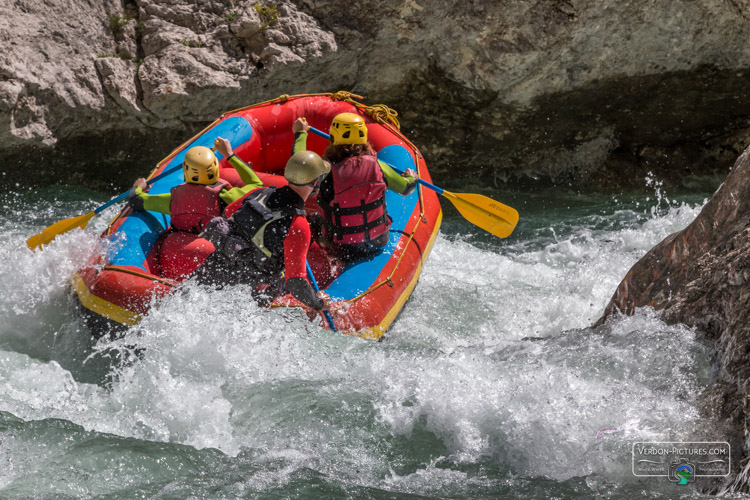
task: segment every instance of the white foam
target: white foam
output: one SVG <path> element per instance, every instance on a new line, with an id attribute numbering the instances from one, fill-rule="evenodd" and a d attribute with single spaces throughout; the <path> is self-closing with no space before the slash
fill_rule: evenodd
<path id="1" fill-rule="evenodd" d="M 634 439 L 688 437 L 699 421 L 691 396 L 699 389 L 706 355 L 688 328 L 664 325 L 650 310 L 615 320 L 598 330 L 587 328 L 599 317 L 622 276 L 641 255 L 668 234 L 687 225 L 700 208 L 681 205 L 642 220 L 642 214 L 624 211 L 610 216 L 619 222 L 605 229 L 586 222 L 545 242 L 481 248 L 464 239 L 439 236 L 416 290 L 383 344 L 330 333 L 308 322 L 300 312 L 258 309 L 243 287 L 212 290 L 193 285 L 161 302 L 139 326 L 117 341 L 100 341 L 94 358 L 111 349 L 129 353 L 137 344 L 141 359 L 120 369 L 110 389 L 82 382 L 57 363 L 59 336 L 75 334 L 75 313 L 62 311 L 70 275 L 91 255 L 97 229 L 66 233 L 42 253 L 31 254 L 15 237 L 1 240 L 0 257 L 15 264 L 0 271 L 7 290 L 0 300 L 0 356 L 0 407 L 26 420 L 54 417 L 66 419 L 92 430 L 137 438 L 216 448 L 231 455 L 250 452 L 257 461 L 278 459 L 344 476 L 356 469 L 364 482 L 419 491 L 424 485 L 463 482 L 466 474 L 428 466 L 410 474 L 393 474 L 383 448 L 420 430 L 451 461 L 473 463 L 492 457 L 502 468 L 517 473 L 563 479 L 595 473 L 618 476 L 619 460 L 629 461 L 627 443 Z M 288 469 L 273 477 L 257 481 L 283 481 Z"/>

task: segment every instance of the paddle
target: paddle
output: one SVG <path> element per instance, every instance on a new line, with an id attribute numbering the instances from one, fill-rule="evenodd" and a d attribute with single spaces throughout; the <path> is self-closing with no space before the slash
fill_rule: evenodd
<path id="1" fill-rule="evenodd" d="M 316 281 L 309 263 L 306 263 L 307 273 L 310 282 L 313 288 L 316 293 L 320 291 L 318 285 Z M 324 315 L 328 323 L 332 330 L 332 331 L 337 332 L 336 328 L 331 315 L 329 311 L 324 311 Z"/>
<path id="2" fill-rule="evenodd" d="M 452 193 L 418 178 L 418 183 L 445 197 L 452 203 L 463 217 L 473 224 L 500 238 L 504 238 L 510 235 L 516 226 L 519 218 L 518 212 L 513 208 L 493 200 L 483 195 L 467 193 Z M 328 139 L 330 138 L 329 134 L 309 126 L 310 131 L 319 136 Z M 388 164 L 396 173 L 403 174 L 402 170 Z"/>
<path id="3" fill-rule="evenodd" d="M 126 198 L 130 191 L 126 191 L 92 211 L 86 214 L 57 222 L 31 237 L 27 241 L 28 247 L 32 250 L 49 243 L 58 235 L 62 234 L 77 228 L 85 228 L 91 218 L 100 213 L 110 206 Z M 152 184 L 158 180 L 171 174 L 182 168 L 182 163 L 147 181 L 148 186 Z M 215 152 L 218 146 L 215 146 L 210 149 Z"/>
<path id="4" fill-rule="evenodd" d="M 66 219 L 55 223 L 29 238 L 27 242 L 28 247 L 33 250 L 43 245 L 51 242 L 56 236 L 67 232 L 79 227 L 84 228 L 93 217 L 112 205 L 125 199 L 128 195 L 130 191 L 126 191 L 92 211 L 86 214 Z M 182 165 L 180 164 L 147 181 L 149 185 L 164 177 L 173 173 L 178 170 L 182 169 Z"/>

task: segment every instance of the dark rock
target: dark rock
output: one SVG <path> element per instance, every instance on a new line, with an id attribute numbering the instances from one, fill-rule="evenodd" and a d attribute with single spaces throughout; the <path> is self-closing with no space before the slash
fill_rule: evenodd
<path id="1" fill-rule="evenodd" d="M 734 441 L 732 445 L 743 449 L 747 457 L 750 450 L 742 444 L 742 429 L 744 425 L 743 403 L 750 390 L 750 291 L 746 285 L 750 276 L 750 162 L 750 147 L 737 160 L 730 174 L 695 220 L 686 228 L 669 236 L 650 251 L 631 268 L 617 289 L 598 324 L 617 313 L 632 314 L 636 308 L 649 306 L 661 312 L 665 321 L 693 326 L 715 346 L 719 381 L 702 395 L 703 413 L 725 421 L 725 431 Z"/>

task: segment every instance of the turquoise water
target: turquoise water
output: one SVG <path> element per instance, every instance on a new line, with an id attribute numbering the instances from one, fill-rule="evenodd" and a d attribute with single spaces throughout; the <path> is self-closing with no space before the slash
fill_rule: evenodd
<path id="1" fill-rule="evenodd" d="M 65 234 L 42 252 L 30 253 L 24 240 L 56 220 L 88 212 L 108 197 L 85 189 L 62 187 L 0 196 L 6 215 L 0 222 L 0 276 L 4 289 L 0 302 L 0 498 L 595 498 L 699 498 L 693 486 L 679 487 L 662 478 L 637 478 L 630 472 L 633 441 L 723 440 L 699 414 L 695 398 L 711 379 L 710 351 L 689 327 L 666 325 L 649 309 L 592 329 L 624 274 L 649 248 L 693 220 L 712 191 L 701 189 L 667 195 L 659 185 L 644 185 L 643 192 L 624 195 L 582 194 L 559 188 L 533 192 L 485 191 L 476 186 L 463 187 L 466 192 L 481 192 L 517 208 L 522 215 L 518 230 L 505 241 L 486 236 L 445 205 L 446 220 L 414 294 L 382 343 L 325 332 L 293 312 L 258 310 L 242 287 L 215 291 L 190 285 L 165 301 L 122 339 L 94 341 L 78 314 L 68 281 L 76 268 L 103 249 L 96 236 L 116 212 L 111 210 L 93 220 L 90 228 Z"/>

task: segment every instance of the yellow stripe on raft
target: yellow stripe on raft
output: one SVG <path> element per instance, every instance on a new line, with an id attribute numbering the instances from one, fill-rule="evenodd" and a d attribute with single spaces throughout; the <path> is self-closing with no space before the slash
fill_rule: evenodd
<path id="1" fill-rule="evenodd" d="M 118 306 L 96 296 L 90 292 L 80 275 L 76 273 L 73 278 L 73 283 L 74 289 L 82 305 L 88 309 L 111 320 L 130 326 L 137 324 L 142 319 L 141 315 Z"/>
<path id="2" fill-rule="evenodd" d="M 394 321 L 413 291 L 421 274 L 424 261 L 431 251 L 442 221 L 442 209 L 438 214 L 434 229 L 412 279 L 408 285 L 384 318 L 379 324 L 372 327 L 351 333 L 359 337 L 376 340 L 381 338 Z M 137 324 L 142 319 L 142 315 L 113 304 L 91 293 L 78 273 L 73 276 L 74 289 L 82 305 L 88 309 L 113 321 L 130 326 Z"/>
<path id="3" fill-rule="evenodd" d="M 370 339 L 380 339 L 394 321 L 406 302 L 409 298 L 419 279 L 424 261 L 430 253 L 440 227 L 442 219 L 442 210 L 440 210 L 432 233 L 420 260 L 415 273 L 412 279 L 404 291 L 393 306 L 386 315 L 381 323 L 375 326 L 352 333 L 360 337 Z"/>

